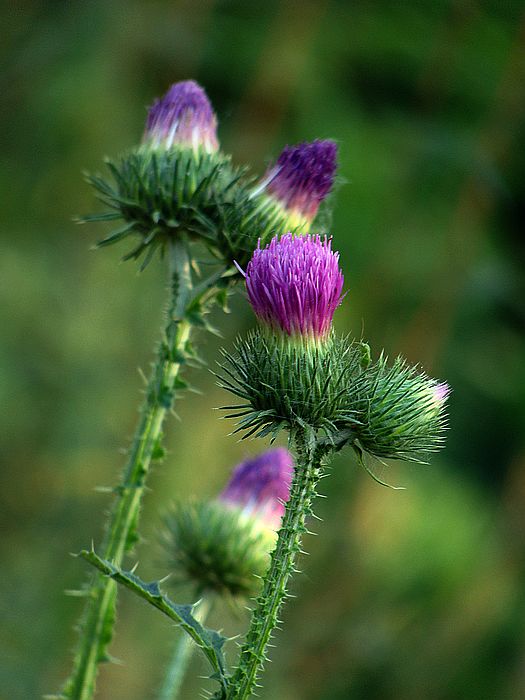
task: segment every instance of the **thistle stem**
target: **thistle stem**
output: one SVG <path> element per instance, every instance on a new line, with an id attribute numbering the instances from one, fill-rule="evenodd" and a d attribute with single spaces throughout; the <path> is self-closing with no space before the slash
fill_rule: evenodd
<path id="1" fill-rule="evenodd" d="M 158 696 L 158 700 L 175 700 L 178 698 L 182 684 L 192 653 L 195 648 L 195 642 L 186 632 L 179 632 L 173 652 L 167 666 L 167 670 Z M 195 612 L 194 617 L 203 625 L 212 607 L 212 598 L 203 598 Z"/>
<path id="2" fill-rule="evenodd" d="M 145 486 L 151 463 L 159 452 L 164 420 L 173 403 L 178 375 L 185 356 L 192 324 L 185 318 L 185 310 L 191 295 L 191 274 L 189 253 L 186 241 L 182 238 L 168 243 L 171 300 L 167 312 L 167 323 L 163 339 L 159 346 L 157 357 L 148 386 L 145 401 L 127 462 L 119 485 L 115 490 L 115 499 L 107 524 L 103 547 L 103 557 L 119 567 L 126 553 L 130 551 L 137 538 L 136 531 Z M 65 685 L 62 696 L 71 700 L 88 700 L 94 696 L 98 663 L 108 660 L 107 649 L 112 637 L 115 618 L 116 582 L 98 573 L 94 578 L 87 593 L 88 599 L 82 623 L 79 643 L 72 674 Z"/>
<path id="3" fill-rule="evenodd" d="M 302 535 L 307 532 L 305 522 L 308 515 L 312 514 L 311 505 L 316 493 L 316 486 L 320 476 L 322 451 L 317 447 L 314 436 L 302 428 L 295 431 L 294 440 L 297 452 L 297 461 L 289 499 L 275 549 L 272 554 L 270 566 L 265 578 L 262 591 L 257 598 L 248 633 L 240 654 L 238 665 L 230 680 L 227 700 L 245 700 L 253 694 L 259 674 L 266 660 L 266 650 L 273 632 L 279 623 L 279 613 L 286 598 L 288 581 L 295 571 L 295 561 L 301 550 Z"/>

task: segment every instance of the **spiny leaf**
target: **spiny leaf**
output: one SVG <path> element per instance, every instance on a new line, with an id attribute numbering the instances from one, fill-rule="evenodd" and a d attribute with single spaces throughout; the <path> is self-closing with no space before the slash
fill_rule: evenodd
<path id="1" fill-rule="evenodd" d="M 79 555 L 106 575 L 127 588 L 179 624 L 184 631 L 189 634 L 202 651 L 208 660 L 213 670 L 213 678 L 219 682 L 224 691 L 227 686 L 225 661 L 223 654 L 223 647 L 227 638 L 216 631 L 205 628 L 196 620 L 192 613 L 194 605 L 179 605 L 170 600 L 161 590 L 158 581 L 146 583 L 133 573 L 122 570 L 108 561 L 101 558 L 93 551 L 82 550 Z"/>

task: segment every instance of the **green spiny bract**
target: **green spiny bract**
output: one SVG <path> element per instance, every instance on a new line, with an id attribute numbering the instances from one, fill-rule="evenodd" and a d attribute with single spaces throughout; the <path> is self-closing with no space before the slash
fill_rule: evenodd
<path id="1" fill-rule="evenodd" d="M 256 330 L 243 339 L 237 339 L 234 355 L 223 352 L 226 361 L 221 365 L 220 385 L 246 402 L 238 406 L 226 406 L 225 410 L 236 410 L 227 417 L 240 418 L 236 432 L 245 431 L 245 437 L 255 434 L 260 438 L 271 433 L 274 438 L 282 427 L 289 430 L 299 426 L 307 426 L 324 432 L 329 439 L 341 429 L 356 425 L 358 421 L 356 410 L 359 405 L 363 376 L 361 343 L 338 337 L 333 333 L 321 342 L 299 336 L 293 337 Z"/>
<path id="2" fill-rule="evenodd" d="M 88 175 L 87 179 L 97 192 L 99 199 L 109 206 L 110 211 L 83 217 L 82 222 L 115 220 L 122 219 L 125 225 L 99 242 L 99 246 L 106 246 L 131 236 L 139 237 L 138 244 L 123 259 L 137 258 L 146 251 L 148 261 L 157 247 L 163 248 L 167 239 L 182 233 L 188 234 L 191 239 L 200 239 L 213 250 L 217 251 L 217 239 L 218 221 L 209 216 L 221 212 L 240 177 L 240 170 L 232 166 L 230 157 L 218 152 L 209 153 L 201 149 L 196 150 L 183 146 L 177 146 L 167 150 L 141 146 L 113 162 L 109 158 L 106 162 L 112 176 L 111 182 L 97 175 Z"/>
<path id="3" fill-rule="evenodd" d="M 296 232 L 300 230 L 296 222 L 291 220 L 282 206 L 277 202 L 264 193 L 256 193 L 252 183 L 241 183 L 230 190 L 232 196 L 227 200 L 220 201 L 217 197 L 212 208 L 207 213 L 209 217 L 218 222 L 217 231 L 217 246 L 221 254 L 225 259 L 235 263 L 242 268 L 246 266 L 259 242 L 263 245 L 270 241 L 273 236 L 278 235 L 291 231 Z"/>
<path id="4" fill-rule="evenodd" d="M 275 533 L 258 521 L 243 514 L 242 509 L 216 501 L 191 501 L 176 504 L 166 520 L 167 529 L 163 537 L 163 544 L 168 554 L 170 567 L 175 581 L 193 583 L 199 595 L 211 591 L 236 598 L 253 596 L 259 591 L 261 578 L 266 572 L 269 562 L 269 554 L 275 543 Z"/>
<path id="5" fill-rule="evenodd" d="M 443 446 L 446 423 L 445 404 L 449 391 L 448 386 L 430 378 L 415 367 L 411 367 L 401 358 L 397 358 L 390 367 L 383 354 L 375 363 L 371 364 L 363 376 L 364 384 L 360 402 L 359 414 L 360 422 L 356 431 L 360 446 L 369 453 L 378 457 L 423 462 L 428 458 L 429 453 L 439 450 Z"/>

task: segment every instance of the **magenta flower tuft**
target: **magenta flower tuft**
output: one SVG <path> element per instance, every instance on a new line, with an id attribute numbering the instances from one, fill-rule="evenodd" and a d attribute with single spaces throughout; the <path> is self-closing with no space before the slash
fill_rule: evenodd
<path id="1" fill-rule="evenodd" d="M 284 503 L 288 501 L 293 471 L 293 458 L 286 448 L 276 448 L 268 450 L 255 458 L 244 461 L 235 468 L 228 484 L 218 497 L 221 502 L 241 508 L 245 514 L 263 521 L 265 525 L 275 530 L 279 529 L 284 512 Z"/>
<path id="2" fill-rule="evenodd" d="M 448 397 L 451 391 L 450 386 L 445 382 L 441 382 L 443 383 L 438 383 L 434 385 L 433 390 L 433 397 L 434 401 L 438 404 L 443 404 Z"/>
<path id="3" fill-rule="evenodd" d="M 317 140 L 310 143 L 302 143 L 295 146 L 286 146 L 279 157 L 275 165 L 270 168 L 264 180 L 267 192 L 276 198 L 289 213 L 297 218 L 312 221 L 317 213 L 320 203 L 326 198 L 332 187 L 334 180 L 336 168 L 337 147 L 334 141 L 328 140 Z"/>
<path id="4" fill-rule="evenodd" d="M 214 152 L 218 150 L 217 130 L 217 119 L 210 102 L 204 90 L 195 81 L 189 80 L 173 84 L 163 97 L 155 101 L 149 110 L 144 137 L 144 141 L 156 147 L 161 146 L 168 149 L 175 145 L 182 145 L 196 148 L 201 147 L 208 152 Z"/>
<path id="5" fill-rule="evenodd" d="M 266 247 L 256 249 L 246 269 L 246 286 L 249 300 L 258 318 L 273 329 L 288 334 L 323 338 L 330 330 L 334 312 L 341 301 L 344 278 L 338 264 L 339 254 L 331 250 L 331 238 L 309 235 L 294 236 L 289 233 L 279 238 L 275 236 Z"/>

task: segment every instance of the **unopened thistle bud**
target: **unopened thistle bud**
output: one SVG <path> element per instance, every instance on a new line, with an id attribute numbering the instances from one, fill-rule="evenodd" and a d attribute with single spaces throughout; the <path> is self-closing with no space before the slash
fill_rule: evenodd
<path id="1" fill-rule="evenodd" d="M 169 149 L 175 145 L 190 147 L 196 150 L 200 148 L 209 153 L 218 151 L 217 127 L 217 119 L 210 102 L 204 90 L 195 81 L 189 80 L 173 84 L 162 98 L 156 100 L 149 110 L 143 140 L 145 144 L 158 148 Z"/>
<path id="2" fill-rule="evenodd" d="M 314 235 L 293 236 L 289 233 L 280 238 L 276 237 L 263 249 L 258 245 L 246 270 L 246 286 L 249 300 L 258 319 L 274 331 L 284 333 L 290 336 L 300 336 L 317 339 L 325 338 L 330 331 L 334 312 L 341 302 L 344 279 L 339 266 L 339 254 L 331 250 L 331 238 Z"/>
<path id="3" fill-rule="evenodd" d="M 286 212 L 290 228 L 300 228 L 309 227 L 316 215 L 320 204 L 328 195 L 333 185 L 337 166 L 337 146 L 332 140 L 316 140 L 312 142 L 285 147 L 274 165 L 270 167 L 262 183 L 268 195 L 278 201 Z"/>
<path id="4" fill-rule="evenodd" d="M 219 501 L 238 509 L 247 517 L 256 518 L 266 526 L 274 530 L 278 530 L 285 510 L 284 505 L 288 499 L 293 472 L 293 460 L 290 453 L 285 448 L 275 448 L 267 451 L 255 458 L 246 460 L 236 467 L 228 484 L 218 497 Z"/>
<path id="5" fill-rule="evenodd" d="M 328 140 L 317 140 L 313 142 L 285 147 L 275 164 L 271 165 L 262 179 L 254 185 L 241 187 L 229 207 L 221 208 L 222 224 L 218 230 L 219 244 L 224 253 L 244 268 L 258 240 L 264 245 L 275 235 L 281 235 L 289 231 L 296 233 L 305 233 L 310 230 L 321 203 L 328 195 L 333 185 L 337 166 L 337 148 L 335 142 Z"/>
<path id="6" fill-rule="evenodd" d="M 110 211 L 85 217 L 81 221 L 108 221 L 122 219 L 125 224 L 100 242 L 99 246 L 109 245 L 131 236 L 138 237 L 138 244 L 123 259 L 138 258 L 145 253 L 143 267 L 149 261 L 157 248 L 163 249 L 167 241 L 181 235 L 201 241 L 215 253 L 219 253 L 218 232 L 223 220 L 223 205 L 231 199 L 232 191 L 239 181 L 240 171 L 232 167 L 231 158 L 218 151 L 217 120 L 210 103 L 203 89 L 193 81 L 184 81 L 173 85 L 163 97 L 157 100 L 149 110 L 142 144 L 124 155 L 116 162 L 106 161 L 113 179 L 108 181 L 98 176 L 88 176 L 88 180 L 97 191 L 100 199 L 110 207 Z"/>
<path id="7" fill-rule="evenodd" d="M 228 484 L 214 501 L 193 501 L 176 504 L 166 521 L 167 529 L 162 542 L 168 552 L 175 580 L 193 583 L 199 594 L 210 591 L 235 597 L 243 597 L 256 594 L 269 562 L 269 554 L 273 547 L 284 511 L 284 503 L 288 500 L 293 471 L 293 461 L 289 452 L 283 448 L 277 448 L 245 461 L 235 469 Z"/>
<path id="8" fill-rule="evenodd" d="M 430 453 L 436 451 L 442 446 L 447 422 L 445 408 L 450 389 L 446 383 L 440 383 L 414 368 L 409 366 L 399 357 L 389 368 L 385 358 L 381 357 L 377 362 L 371 365 L 366 374 L 366 382 L 362 395 L 362 406 L 363 410 L 357 434 L 360 445 L 368 452 L 378 457 L 422 462 L 427 460 Z"/>

